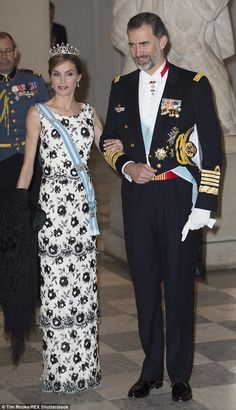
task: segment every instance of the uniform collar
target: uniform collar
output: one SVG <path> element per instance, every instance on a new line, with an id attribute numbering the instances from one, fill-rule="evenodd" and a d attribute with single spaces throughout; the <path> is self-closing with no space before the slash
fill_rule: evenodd
<path id="1" fill-rule="evenodd" d="M 14 76 L 15 78 L 16 72 L 16 67 L 14 67 L 12 71 L 10 73 L 6 74 L 1 74 L 0 72 L 0 82 L 10 81 L 13 80 Z"/>
<path id="2" fill-rule="evenodd" d="M 164 77 L 168 70 L 168 62 L 166 61 L 164 61 L 162 65 L 151 75 L 146 72 L 143 70 L 140 71 L 140 78 L 143 83 L 149 83 L 151 79 L 151 81 L 161 81 L 163 77 Z"/>

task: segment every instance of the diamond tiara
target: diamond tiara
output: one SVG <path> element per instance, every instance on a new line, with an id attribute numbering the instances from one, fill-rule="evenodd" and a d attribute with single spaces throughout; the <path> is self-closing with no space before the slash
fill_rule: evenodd
<path id="1" fill-rule="evenodd" d="M 57 45 L 52 47 L 49 51 L 50 56 L 52 56 L 60 54 L 68 54 L 79 55 L 80 53 L 78 49 L 73 46 L 72 46 L 68 44 L 64 45 L 64 43 L 61 43 L 61 45 L 57 44 Z"/>

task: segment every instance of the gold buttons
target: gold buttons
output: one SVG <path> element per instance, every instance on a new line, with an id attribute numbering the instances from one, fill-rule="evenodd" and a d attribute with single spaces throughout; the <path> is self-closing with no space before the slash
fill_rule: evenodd
<path id="1" fill-rule="evenodd" d="M 19 141 L 19 137 L 14 138 L 17 140 L 15 141 Z"/>
<path id="2" fill-rule="evenodd" d="M 11 113 L 15 113 L 15 110 L 13 109 L 12 108 Z"/>
<path id="3" fill-rule="evenodd" d="M 158 167 L 160 169 L 162 166 L 159 162 L 157 165 L 157 169 Z"/>
<path id="4" fill-rule="evenodd" d="M 124 126 L 125 129 L 128 129 L 128 125 L 126 123 Z"/>
<path id="5" fill-rule="evenodd" d="M 130 146 L 131 147 L 133 148 L 135 146 L 134 143 L 131 143 Z"/>
<path id="6" fill-rule="evenodd" d="M 10 101 L 11 106 L 14 102 L 13 100 L 10 100 Z"/>
<path id="7" fill-rule="evenodd" d="M 153 155 L 149 154 L 149 158 L 152 158 L 152 156 Z"/>
<path id="8" fill-rule="evenodd" d="M 14 131 L 15 132 L 17 132 L 19 130 L 15 128 Z"/>
<path id="9" fill-rule="evenodd" d="M 16 123 L 16 119 L 13 119 L 12 122 L 15 123 Z"/>

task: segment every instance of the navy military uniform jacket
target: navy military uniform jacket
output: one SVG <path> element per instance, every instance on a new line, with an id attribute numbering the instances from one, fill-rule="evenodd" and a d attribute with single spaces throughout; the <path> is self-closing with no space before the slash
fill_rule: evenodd
<path id="1" fill-rule="evenodd" d="M 24 153 L 25 136 L 26 132 L 25 123 L 27 113 L 29 108 L 36 103 L 41 102 L 46 102 L 50 98 L 43 80 L 40 76 L 35 74 L 30 70 L 23 70 L 14 68 L 12 72 L 6 77 L 0 74 L 0 161 L 5 159 L 16 153 Z"/>
<path id="2" fill-rule="evenodd" d="M 152 140 L 149 157 L 149 164 L 156 169 L 156 174 L 160 174 L 179 166 L 187 167 L 198 184 L 198 194 L 195 206 L 203 209 L 216 210 L 217 205 L 222 157 L 220 129 L 215 111 L 211 90 L 208 80 L 205 76 L 175 66 L 169 63 L 169 71 L 156 120 Z M 104 156 L 109 165 L 121 175 L 122 167 L 126 162 L 131 160 L 137 163 L 146 163 L 146 156 L 141 127 L 138 98 L 139 69 L 124 76 L 115 78 L 112 85 L 106 122 L 100 142 L 100 148 L 103 152 L 103 141 L 107 138 L 119 138 L 123 141 L 124 152 L 104 152 Z M 189 140 L 190 130 L 196 123 L 202 152 L 202 171 L 195 165 L 192 158 L 196 151 L 196 146 Z M 132 184 L 124 179 L 123 179 L 124 183 Z"/>

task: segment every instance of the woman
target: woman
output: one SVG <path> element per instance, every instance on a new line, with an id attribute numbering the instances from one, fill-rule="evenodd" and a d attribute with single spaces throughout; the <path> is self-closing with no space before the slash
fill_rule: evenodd
<path id="1" fill-rule="evenodd" d="M 46 221 L 39 234 L 39 251 L 41 271 L 41 305 L 40 322 L 43 333 L 43 362 L 42 391 L 73 393 L 82 390 L 94 388 L 100 384 L 101 376 L 98 352 L 98 313 L 96 271 L 96 220 L 94 211 L 95 199 L 89 196 L 93 189 L 87 164 L 93 139 L 98 147 L 102 126 L 94 108 L 87 104 L 76 101 L 74 95 L 81 79 L 81 64 L 78 56 L 79 52 L 72 47 L 63 45 L 52 48 L 49 63 L 49 73 L 55 96 L 44 105 L 40 104 L 30 108 L 27 118 L 27 132 L 24 163 L 17 184 L 17 189 L 28 189 L 33 173 L 33 166 L 38 142 L 40 138 L 40 153 L 42 161 L 43 174 L 41 184 L 39 201 L 41 208 L 47 213 Z M 75 162 L 68 152 L 68 139 L 79 156 L 80 164 L 75 169 Z M 117 139 L 113 148 L 122 147 Z"/>

